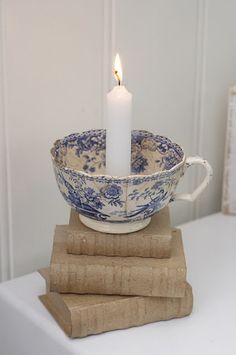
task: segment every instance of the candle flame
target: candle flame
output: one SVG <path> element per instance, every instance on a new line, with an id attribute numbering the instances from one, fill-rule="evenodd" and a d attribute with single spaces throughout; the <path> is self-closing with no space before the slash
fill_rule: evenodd
<path id="1" fill-rule="evenodd" d="M 122 80 L 122 68 L 120 58 L 118 53 L 117 53 L 115 58 L 114 71 L 114 75 L 118 83 L 118 85 L 120 85 Z"/>

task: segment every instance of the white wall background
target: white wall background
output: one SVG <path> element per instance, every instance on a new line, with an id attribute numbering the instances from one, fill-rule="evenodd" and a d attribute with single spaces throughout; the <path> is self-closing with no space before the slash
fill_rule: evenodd
<path id="1" fill-rule="evenodd" d="M 97 127 L 101 127 L 104 107 L 104 95 L 111 86 L 111 65 L 115 52 L 119 51 L 122 59 L 125 83 L 134 96 L 134 128 L 143 128 L 169 137 L 182 145 L 188 155 L 202 155 L 210 161 L 214 170 L 214 180 L 201 198 L 193 205 L 177 202 L 172 206 L 172 219 L 174 224 L 183 222 L 215 212 L 220 208 L 228 87 L 236 83 L 236 2 L 219 0 L 68 0 L 0 0 L 1 5 L 0 34 L 0 77 L 0 218 L 1 276 L 2 280 L 32 271 L 49 263 L 54 225 L 68 222 L 69 209 L 58 192 L 51 165 L 49 150 L 54 140 L 70 133 Z M 201 172 L 194 171 L 185 176 L 179 190 L 192 190 L 201 179 Z"/>

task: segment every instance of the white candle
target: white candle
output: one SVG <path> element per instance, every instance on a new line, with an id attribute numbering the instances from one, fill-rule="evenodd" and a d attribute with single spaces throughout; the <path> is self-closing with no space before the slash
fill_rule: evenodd
<path id="1" fill-rule="evenodd" d="M 107 106 L 106 129 L 106 174 L 114 176 L 126 176 L 130 174 L 131 156 L 131 127 L 132 105 L 132 96 L 122 84 L 121 86 L 122 78 L 122 70 L 119 56 L 117 53 L 114 68 L 114 73 L 118 83 L 107 95 Z"/>

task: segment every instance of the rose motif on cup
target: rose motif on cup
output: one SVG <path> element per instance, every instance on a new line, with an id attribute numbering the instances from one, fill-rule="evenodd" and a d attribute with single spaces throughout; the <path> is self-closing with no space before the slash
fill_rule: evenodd
<path id="1" fill-rule="evenodd" d="M 109 184 L 101 188 L 101 190 L 100 190 L 103 197 L 107 200 L 108 200 L 107 202 L 109 205 L 117 207 L 118 206 L 122 207 L 124 203 L 125 202 L 121 200 L 122 193 L 122 189 L 119 185 L 112 183 L 113 184 Z"/>
<path id="2" fill-rule="evenodd" d="M 110 199 L 115 199 L 119 198 L 122 193 L 122 191 L 121 187 L 114 184 L 110 184 L 112 185 L 105 186 L 105 187 L 101 189 L 101 191 L 105 197 L 105 198 Z"/>

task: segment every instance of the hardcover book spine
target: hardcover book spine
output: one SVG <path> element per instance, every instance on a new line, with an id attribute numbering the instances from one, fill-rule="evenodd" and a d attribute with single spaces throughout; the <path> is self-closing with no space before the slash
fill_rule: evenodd
<path id="1" fill-rule="evenodd" d="M 168 270 L 156 268 L 152 268 L 141 266 L 133 267 L 119 266 L 87 265 L 83 265 L 51 264 L 50 279 L 50 290 L 63 293 L 94 294 L 107 294 L 130 295 L 152 296 L 169 297 L 183 297 L 185 291 L 186 269 L 170 269 Z"/>
<path id="2" fill-rule="evenodd" d="M 84 337 L 91 334 L 96 334 L 112 330 L 128 328 L 133 326 L 137 326 L 157 321 L 166 320 L 174 318 L 187 316 L 191 313 L 193 302 L 192 290 L 190 285 L 186 283 L 186 291 L 183 298 L 140 297 L 125 297 L 112 301 L 99 302 L 95 304 L 81 307 L 80 302 L 76 297 L 88 297 L 86 296 L 79 296 L 73 295 L 74 302 L 67 303 L 66 299 L 61 295 L 54 293 L 50 293 L 40 297 L 42 301 L 66 333 L 71 337 Z"/>
<path id="3" fill-rule="evenodd" d="M 171 254 L 171 235 L 158 237 L 139 233 L 139 236 L 133 233 L 130 235 L 106 235 L 94 232 L 86 233 L 81 232 L 78 230 L 74 230 L 68 227 L 65 231 L 67 236 L 67 252 L 72 254 L 87 255 L 124 256 L 151 257 L 154 258 L 169 258 Z"/>

